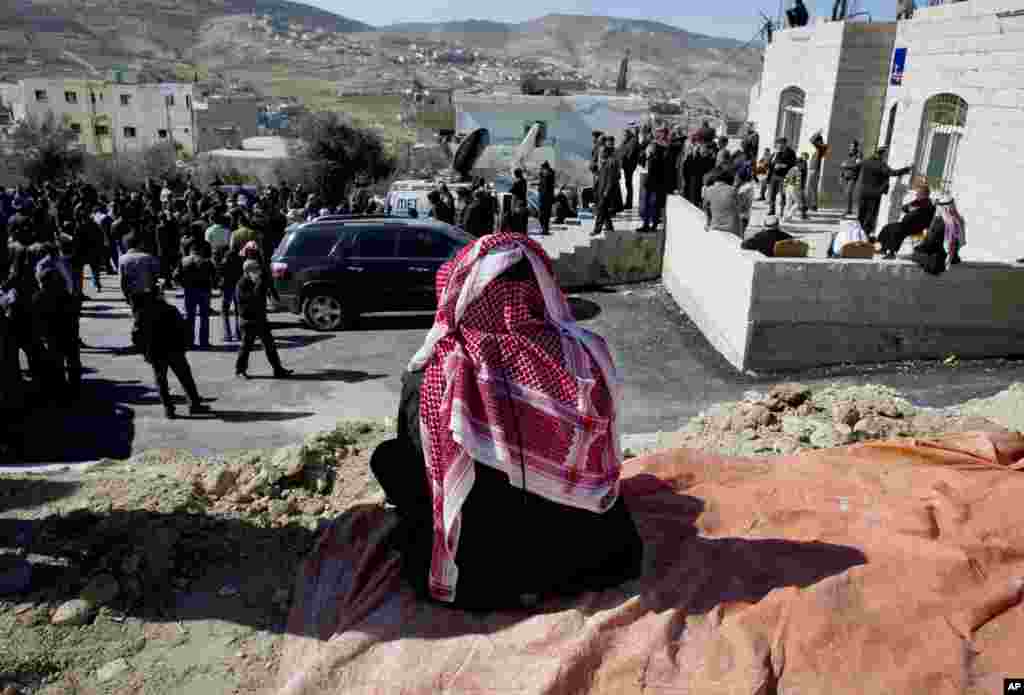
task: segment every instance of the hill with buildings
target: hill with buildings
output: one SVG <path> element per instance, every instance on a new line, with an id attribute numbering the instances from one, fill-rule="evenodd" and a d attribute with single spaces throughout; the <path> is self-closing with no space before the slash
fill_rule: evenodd
<path id="1" fill-rule="evenodd" d="M 27 76 L 100 74 L 116 64 L 138 69 L 143 79 L 199 79 L 208 91 L 253 91 L 275 96 L 295 96 L 317 105 L 344 93 L 392 93 L 416 79 L 432 85 L 475 91 L 516 90 L 523 75 L 578 82 L 594 90 L 612 90 L 622 57 L 631 50 L 630 89 L 653 99 L 679 98 L 709 101 L 732 117 L 744 116 L 748 92 L 760 67 L 760 46 L 688 32 L 665 24 L 645 20 L 554 14 L 517 24 L 472 20 L 434 24 L 410 23 L 378 28 L 298 3 L 281 0 L 13 0 L 0 9 L 0 81 L 13 81 Z"/>

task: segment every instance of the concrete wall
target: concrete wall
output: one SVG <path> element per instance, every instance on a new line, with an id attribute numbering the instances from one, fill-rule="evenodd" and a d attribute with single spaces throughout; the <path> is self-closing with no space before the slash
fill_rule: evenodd
<path id="1" fill-rule="evenodd" d="M 701 212 L 674 195 L 669 200 L 663 276 L 664 286 L 717 350 L 739 369 L 771 370 L 796 369 L 826 364 L 887 361 L 922 358 L 1007 356 L 1024 352 L 1024 274 L 1024 267 L 994 263 L 965 262 L 936 277 L 928 275 L 910 261 L 799 259 L 773 259 L 739 249 L 736 240 L 704 231 Z"/>
<path id="2" fill-rule="evenodd" d="M 666 236 L 664 232 L 638 234 L 633 231 L 616 230 L 615 232 L 605 232 L 604 238 L 591 239 L 585 246 L 577 247 L 575 251 L 558 255 L 553 262 L 555 273 L 561 287 L 566 290 L 573 289 L 635 283 L 659 279 L 662 274 L 662 263 Z"/>
<path id="3" fill-rule="evenodd" d="M 662 265 L 662 282 L 672 297 L 701 330 L 710 343 L 737 368 L 743 369 L 746 360 L 753 275 L 757 253 L 739 249 L 739 239 L 726 233 L 705 231 L 706 215 L 679 195 L 668 196 L 665 253 Z"/>
<path id="4" fill-rule="evenodd" d="M 941 93 L 954 93 L 967 101 L 966 131 L 960 145 L 951 190 L 969 226 L 969 244 L 962 254 L 966 259 L 1011 261 L 1024 255 L 1024 234 L 1015 202 L 1019 195 L 1019 163 L 1024 157 L 1024 16 L 999 18 L 996 12 L 1024 10 L 1023 0 L 970 0 L 958 3 L 919 10 L 912 21 L 900 22 L 895 46 L 908 49 L 902 86 L 889 86 L 885 111 L 895 106 L 897 111 L 889 159 L 893 166 L 913 165 L 917 154 L 925 104 L 928 98 Z M 891 202 L 895 217 L 900 200 L 883 200 L 882 218 L 887 216 Z"/>
<path id="5" fill-rule="evenodd" d="M 823 205 L 836 205 L 842 198 L 842 186 L 839 180 L 839 165 L 853 139 L 874 146 L 878 137 L 892 46 L 896 32 L 896 23 L 823 22 L 814 25 L 778 32 L 766 51 L 761 79 L 751 90 L 750 113 L 765 146 L 770 146 L 778 135 L 779 109 L 782 92 L 789 87 L 798 87 L 805 92 L 805 108 L 799 142 L 790 144 L 799 151 L 812 151 L 808 141 L 815 132 L 820 131 L 833 152 L 823 165 L 821 196 Z"/>

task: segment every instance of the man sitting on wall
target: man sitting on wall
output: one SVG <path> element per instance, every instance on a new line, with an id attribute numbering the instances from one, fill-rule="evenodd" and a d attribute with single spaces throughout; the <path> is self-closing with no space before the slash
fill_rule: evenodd
<path id="1" fill-rule="evenodd" d="M 935 214 L 936 209 L 931 200 L 929 186 L 925 183 L 915 186 L 915 198 L 909 203 L 901 207 L 904 215 L 900 221 L 888 224 L 882 229 L 879 235 L 879 240 L 884 257 L 889 259 L 894 258 L 907 237 L 917 235 L 926 231 L 929 227 Z"/>

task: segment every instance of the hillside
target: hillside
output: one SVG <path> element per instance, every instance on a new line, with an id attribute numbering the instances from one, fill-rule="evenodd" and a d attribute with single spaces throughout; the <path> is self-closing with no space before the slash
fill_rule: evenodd
<path id="1" fill-rule="evenodd" d="M 247 87 L 266 94 L 300 97 L 318 106 L 332 108 L 337 91 L 393 91 L 416 76 L 427 76 L 432 84 L 474 90 L 517 89 L 521 74 L 528 72 L 559 79 L 581 80 L 598 89 L 611 89 L 626 49 L 631 50 L 630 88 L 654 99 L 682 96 L 692 101 L 708 100 L 734 117 L 745 113 L 748 90 L 760 68 L 760 48 L 732 40 L 705 36 L 654 21 L 577 15 L 550 15 L 514 25 L 478 19 L 443 23 L 407 23 L 378 28 L 302 4 L 280 0 L 9 0 L 0 11 L 0 80 L 9 81 L 32 75 L 80 74 L 117 64 L 137 67 L 149 79 L 184 79 L 199 72 L 205 90 Z"/>

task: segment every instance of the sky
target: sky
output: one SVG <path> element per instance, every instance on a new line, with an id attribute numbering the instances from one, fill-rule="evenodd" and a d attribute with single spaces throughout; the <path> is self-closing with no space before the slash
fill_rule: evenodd
<path id="1" fill-rule="evenodd" d="M 589 0 L 518 0 L 514 3 L 482 3 L 478 0 L 393 0 L 377 3 L 356 3 L 351 0 L 299 0 L 343 16 L 377 26 L 399 22 L 448 21 L 471 19 L 485 19 L 508 22 L 518 22 L 554 13 L 600 15 L 660 21 L 692 32 L 747 41 L 756 33 L 760 24 L 758 14 L 760 10 L 771 16 L 779 15 L 779 0 L 711 0 L 707 2 L 660 0 Z M 848 5 L 870 12 L 873 19 L 894 19 L 896 0 L 848 0 Z M 832 0 L 804 0 L 812 14 L 831 16 Z M 793 0 L 783 0 L 788 8 Z M 707 13 L 713 6 L 714 16 Z M 495 14 L 484 14 L 489 10 Z"/>

